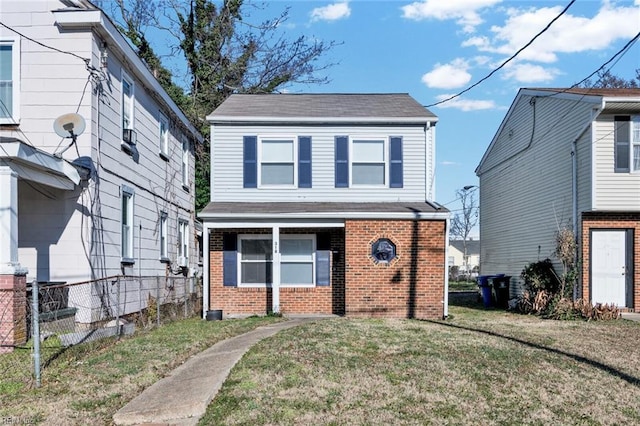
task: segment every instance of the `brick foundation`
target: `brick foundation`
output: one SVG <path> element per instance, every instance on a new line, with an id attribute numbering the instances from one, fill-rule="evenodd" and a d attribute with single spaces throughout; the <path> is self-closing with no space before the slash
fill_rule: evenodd
<path id="1" fill-rule="evenodd" d="M 12 352 L 15 345 L 21 345 L 25 343 L 27 339 L 27 335 L 26 318 L 27 314 L 26 307 L 27 302 L 26 293 L 26 276 L 6 275 L 0 275 L 0 354 L 5 353 Z"/>
<path id="2" fill-rule="evenodd" d="M 596 229 L 632 229 L 633 231 L 633 288 L 633 306 L 628 310 L 640 312 L 640 213 L 615 213 L 593 213 L 583 214 L 582 223 L 581 255 L 582 261 L 582 293 L 581 297 L 587 300 L 591 300 L 590 287 L 590 250 L 591 246 L 590 242 L 591 230 Z"/>
<path id="3" fill-rule="evenodd" d="M 309 234 L 323 232 L 331 232 L 331 282 L 329 287 L 318 286 L 309 288 L 280 287 L 280 311 L 284 314 L 332 314 L 359 317 L 379 317 L 441 319 L 444 313 L 445 239 L 445 221 L 375 220 L 346 220 L 345 228 L 321 229 L 299 229 L 281 228 L 281 234 Z M 210 231 L 209 239 L 210 309 L 223 311 L 224 315 L 264 314 L 272 310 L 272 290 L 267 288 L 227 287 L 222 285 L 223 269 L 223 233 L 271 234 L 271 229 L 226 229 Z M 397 258 L 387 264 L 377 263 L 371 256 L 371 244 L 380 238 L 387 238 L 396 245 Z"/>

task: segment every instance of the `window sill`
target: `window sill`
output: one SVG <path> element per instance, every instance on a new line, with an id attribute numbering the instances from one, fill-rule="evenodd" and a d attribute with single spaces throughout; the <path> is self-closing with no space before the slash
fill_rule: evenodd
<path id="1" fill-rule="evenodd" d="M 187 192 L 190 192 L 190 190 L 189 186 L 183 183 L 182 186 L 183 190 Z"/>
<path id="2" fill-rule="evenodd" d="M 159 260 L 162 263 L 168 264 L 172 262 L 171 261 L 168 257 L 160 257 Z"/>
<path id="3" fill-rule="evenodd" d="M 121 258 L 121 262 L 119 262 L 123 265 L 131 265 L 135 264 L 135 259 L 126 257 L 122 257 L 124 258 Z"/>
<path id="4" fill-rule="evenodd" d="M 161 151 L 160 153 L 159 151 L 159 157 L 163 160 L 167 162 L 171 161 L 168 155 L 168 154 Z"/>

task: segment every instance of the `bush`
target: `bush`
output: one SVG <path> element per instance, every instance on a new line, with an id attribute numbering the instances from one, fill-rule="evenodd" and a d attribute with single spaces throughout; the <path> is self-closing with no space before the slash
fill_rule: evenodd
<path id="1" fill-rule="evenodd" d="M 621 318 L 621 313 L 618 307 L 614 305 L 604 304 L 599 304 L 593 305 L 588 301 L 583 299 L 579 299 L 574 302 L 570 298 L 562 297 L 559 293 L 553 294 L 545 290 L 540 290 L 535 293 L 527 291 L 519 298 L 516 306 L 516 310 L 521 313 L 539 315 L 545 318 L 559 320 L 573 320 L 582 319 L 589 320 L 614 320 Z"/>
<path id="2" fill-rule="evenodd" d="M 555 294 L 559 291 L 561 283 L 553 267 L 551 260 L 547 258 L 546 260 L 531 263 L 524 268 L 521 273 L 521 278 L 524 280 L 526 289 L 535 294 L 540 291 L 544 291 Z"/>

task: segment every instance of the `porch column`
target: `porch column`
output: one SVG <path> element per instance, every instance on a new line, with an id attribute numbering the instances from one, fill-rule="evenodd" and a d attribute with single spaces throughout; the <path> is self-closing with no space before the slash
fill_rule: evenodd
<path id="1" fill-rule="evenodd" d="M 280 282 L 280 254 L 279 245 L 280 241 L 279 237 L 280 233 L 280 229 L 277 225 L 272 228 L 272 242 L 273 246 L 272 255 L 272 303 L 273 313 L 280 313 L 280 296 L 279 292 Z"/>
<path id="2" fill-rule="evenodd" d="M 18 261 L 18 197 L 17 174 L 6 166 L 0 166 L 0 353 L 11 352 L 14 345 L 23 344 L 26 340 L 26 278 L 27 270 L 21 267 Z"/>

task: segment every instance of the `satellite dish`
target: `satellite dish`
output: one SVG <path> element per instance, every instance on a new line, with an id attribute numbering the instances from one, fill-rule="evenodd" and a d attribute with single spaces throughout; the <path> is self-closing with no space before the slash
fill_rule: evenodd
<path id="1" fill-rule="evenodd" d="M 61 116 L 56 119 L 53 124 L 54 130 L 56 134 L 64 138 L 73 138 L 75 142 L 76 137 L 84 132 L 86 125 L 85 121 L 81 115 L 74 113 L 69 113 Z"/>

